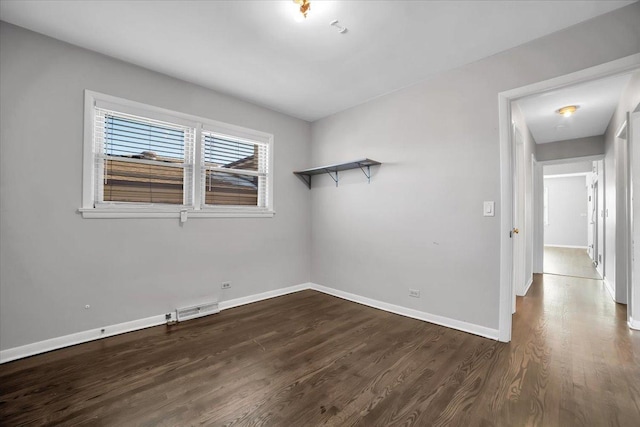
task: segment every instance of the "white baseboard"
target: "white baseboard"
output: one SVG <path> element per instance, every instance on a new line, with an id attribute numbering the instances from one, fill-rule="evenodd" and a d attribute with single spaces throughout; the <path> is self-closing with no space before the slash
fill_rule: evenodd
<path id="1" fill-rule="evenodd" d="M 614 302 L 616 301 L 615 294 L 614 290 L 612 286 L 608 280 L 607 277 L 603 277 L 603 282 L 610 295 L 614 301 Z"/>
<path id="2" fill-rule="evenodd" d="M 219 307 L 220 311 L 232 308 L 252 303 L 300 291 L 310 289 L 311 283 L 303 283 L 305 284 L 296 285 L 262 293 L 220 302 Z"/>
<path id="3" fill-rule="evenodd" d="M 331 288 L 318 284 L 312 283 L 309 288 L 334 296 L 374 308 L 412 318 L 470 333 L 495 340 L 498 340 L 499 335 L 497 330 L 466 322 L 428 313 L 384 302 Z"/>
<path id="4" fill-rule="evenodd" d="M 632 318 L 631 317 L 628 323 L 628 324 L 630 328 L 636 330 L 640 330 L 640 321 Z"/>
<path id="5" fill-rule="evenodd" d="M 141 329 L 160 325 L 166 323 L 165 314 L 150 317 L 79 332 L 67 335 L 33 343 L 0 351 L 0 364 L 46 352 L 87 342 Z M 310 283 L 292 286 L 249 296 L 221 302 L 219 304 L 219 310 L 223 310 L 291 293 L 310 288 Z"/>
<path id="6" fill-rule="evenodd" d="M 587 246 L 583 246 L 565 245 L 547 244 L 545 244 L 544 247 L 548 247 L 565 248 L 579 249 L 583 249 L 587 250 L 588 248 Z"/>
<path id="7" fill-rule="evenodd" d="M 424 312 L 364 297 L 313 283 L 305 283 L 298 285 L 292 286 L 262 293 L 220 302 L 218 307 L 221 311 L 232 308 L 288 294 L 304 290 L 311 289 L 364 305 L 412 318 L 436 324 L 496 340 L 498 339 L 498 330 L 489 328 L 466 322 Z M 62 348 L 124 333 L 160 325 L 166 323 L 165 314 L 155 316 L 89 330 L 37 342 L 0 351 L 0 364 Z"/>
<path id="8" fill-rule="evenodd" d="M 523 296 L 526 296 L 530 288 L 533 283 L 533 274 L 529 279 L 525 287 L 524 293 Z"/>
<path id="9" fill-rule="evenodd" d="M 95 340 L 163 324 L 166 323 L 165 314 L 150 317 L 112 325 L 101 328 L 97 328 L 37 342 L 0 351 L 0 364 L 42 353 Z"/>

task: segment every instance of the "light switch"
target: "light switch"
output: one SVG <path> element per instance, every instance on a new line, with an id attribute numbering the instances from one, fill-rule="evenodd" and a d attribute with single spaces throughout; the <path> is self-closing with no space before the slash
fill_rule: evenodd
<path id="1" fill-rule="evenodd" d="M 484 201 L 484 208 L 483 210 L 484 216 L 495 216 L 495 202 L 493 201 Z"/>

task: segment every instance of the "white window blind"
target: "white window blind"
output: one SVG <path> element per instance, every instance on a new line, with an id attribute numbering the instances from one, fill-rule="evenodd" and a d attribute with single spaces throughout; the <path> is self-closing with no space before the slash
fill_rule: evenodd
<path id="1" fill-rule="evenodd" d="M 191 205 L 193 201 L 193 177 L 195 128 L 95 107 L 94 137 L 95 179 L 95 204 L 152 204 Z"/>
<path id="2" fill-rule="evenodd" d="M 269 198 L 268 190 L 269 186 L 269 145 L 262 142 L 239 138 L 207 131 L 202 131 L 202 155 L 201 159 L 203 206 L 253 206 L 266 209 Z"/>

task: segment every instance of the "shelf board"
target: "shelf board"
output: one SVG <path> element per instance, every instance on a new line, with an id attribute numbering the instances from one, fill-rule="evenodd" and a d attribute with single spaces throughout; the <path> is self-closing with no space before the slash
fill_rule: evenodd
<path id="1" fill-rule="evenodd" d="M 336 183 L 336 187 L 338 184 L 338 172 L 353 169 L 360 169 L 370 181 L 370 166 L 382 165 L 380 162 L 366 158 L 347 162 L 317 167 L 292 172 L 297 175 L 306 183 L 309 188 L 311 188 L 311 176 L 328 173 Z M 366 173 L 364 168 L 367 168 Z"/>

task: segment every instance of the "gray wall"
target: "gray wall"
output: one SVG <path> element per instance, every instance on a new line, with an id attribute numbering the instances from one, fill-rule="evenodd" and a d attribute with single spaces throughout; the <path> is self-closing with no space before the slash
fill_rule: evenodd
<path id="1" fill-rule="evenodd" d="M 603 136 L 591 136 L 593 137 L 580 138 L 541 144 L 536 145 L 536 157 L 538 161 L 545 161 L 576 158 L 600 155 L 604 155 L 604 140 Z"/>
<path id="2" fill-rule="evenodd" d="M 625 237 L 624 231 L 616 225 L 625 220 L 625 201 L 624 196 L 618 198 L 617 189 L 624 188 L 624 179 L 625 173 L 623 160 L 624 156 L 624 145 L 627 143 L 615 137 L 626 118 L 627 112 L 634 111 L 640 101 L 640 73 L 636 72 L 632 77 L 623 93 L 615 111 L 604 135 L 605 147 L 605 182 L 606 188 L 605 249 L 605 259 L 604 274 L 606 279 L 615 291 L 617 301 L 621 303 L 627 303 L 627 292 L 625 275 L 618 285 L 616 275 L 624 271 L 625 265 L 622 259 L 618 259 L 617 253 L 623 253 L 624 249 L 622 242 Z"/>
<path id="3" fill-rule="evenodd" d="M 573 176 L 572 177 L 544 178 L 544 185 L 548 190 L 549 223 L 544 227 L 544 244 L 554 246 L 576 246 L 586 248 L 588 243 L 587 235 L 588 217 L 588 200 L 586 176 Z"/>
<path id="4" fill-rule="evenodd" d="M 636 53 L 640 46 L 640 4 L 636 3 L 568 29 L 452 71 L 313 123 L 312 128 L 312 161 L 308 166 L 337 162 L 366 156 L 383 162 L 382 167 L 375 168 L 370 186 L 359 171 L 344 174 L 339 189 L 328 176 L 317 179 L 312 192 L 312 281 L 359 295 L 491 328 L 498 328 L 500 217 L 482 217 L 482 200 L 494 200 L 500 208 L 498 93 L 576 71 Z M 408 288 L 421 289 L 421 298 L 409 298 Z"/>
<path id="5" fill-rule="evenodd" d="M 308 123 L 193 85 L 48 38 L 5 23 L 0 24 L 0 236 L 0 350 L 76 332 L 161 314 L 186 304 L 212 298 L 227 300 L 310 281 L 310 191 L 290 172 L 310 163 L 310 127 Z M 191 219 L 181 227 L 177 219 L 84 219 L 75 211 L 82 205 L 83 89 L 87 89 L 272 133 L 275 138 L 275 218 Z M 232 288 L 221 293 L 220 281 L 232 281 Z"/>

